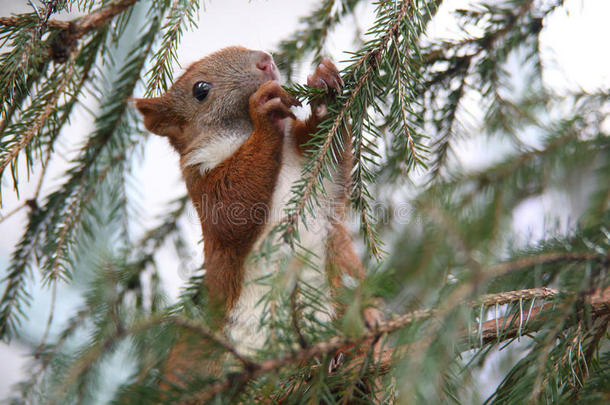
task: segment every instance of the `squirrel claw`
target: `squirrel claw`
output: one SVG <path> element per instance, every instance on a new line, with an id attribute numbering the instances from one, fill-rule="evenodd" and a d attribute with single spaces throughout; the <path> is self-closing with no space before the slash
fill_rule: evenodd
<path id="1" fill-rule="evenodd" d="M 291 106 L 300 106 L 301 104 L 297 99 L 281 87 L 277 81 L 269 81 L 262 84 L 259 88 L 250 98 L 250 109 L 257 115 L 267 115 L 275 120 L 289 117 L 296 120 L 296 116 L 290 109 Z"/>
<path id="2" fill-rule="evenodd" d="M 344 83 L 337 68 L 328 57 L 323 57 L 320 63 L 317 67 L 314 73 L 307 78 L 307 83 L 310 87 L 322 89 L 329 94 L 333 89 L 337 94 L 341 94 L 341 89 Z M 326 107 L 326 101 L 318 100 L 311 105 L 313 115 L 316 119 L 320 120 L 327 115 L 328 111 Z"/>
<path id="3" fill-rule="evenodd" d="M 316 69 L 313 75 L 308 76 L 307 83 L 311 87 L 322 89 L 328 92 L 330 88 L 334 89 L 339 94 L 344 83 L 336 66 L 326 57 L 324 57 Z"/>

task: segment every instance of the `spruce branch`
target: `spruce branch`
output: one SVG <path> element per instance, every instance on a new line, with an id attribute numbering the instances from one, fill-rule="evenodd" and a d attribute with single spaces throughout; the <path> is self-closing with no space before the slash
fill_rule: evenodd
<path id="1" fill-rule="evenodd" d="M 399 316 L 392 320 L 382 322 L 374 329 L 368 331 L 361 336 L 354 338 L 338 336 L 316 343 L 289 354 L 266 360 L 261 363 L 255 363 L 241 373 L 234 374 L 228 379 L 216 382 L 193 396 L 185 399 L 184 403 L 195 401 L 205 402 L 211 400 L 217 395 L 230 389 L 236 384 L 242 385 L 251 380 L 264 375 L 274 373 L 283 368 L 305 362 L 310 359 L 331 355 L 342 348 L 349 347 L 357 347 L 365 342 L 373 341 L 383 335 L 395 332 L 417 322 L 437 316 L 437 311 L 433 309 L 424 309 L 415 311 Z M 537 298 L 549 300 L 559 296 L 559 291 L 546 288 L 524 290 L 485 295 L 478 303 L 491 305 L 502 304 Z M 501 338 L 505 340 L 516 337 L 518 333 L 524 334 L 525 329 L 513 326 L 515 317 L 510 315 L 507 319 L 508 328 L 499 335 L 496 326 L 496 320 L 489 321 L 483 324 L 484 343 L 489 343 Z M 592 309 L 591 315 L 595 317 L 610 316 L 610 288 L 592 295 L 589 298 Z M 395 348 L 382 354 L 381 364 L 374 365 L 376 372 L 380 370 L 387 372 L 391 369 L 391 365 L 395 360 Z M 533 321 L 543 314 L 543 310 L 550 308 L 548 304 L 532 312 L 530 320 L 531 329 L 527 329 L 527 333 L 535 332 L 545 324 Z M 466 343 L 471 331 L 466 331 L 459 340 Z M 363 360 L 357 360 L 348 367 L 360 367 Z M 461 350 L 470 350 L 470 345 L 464 345 Z M 504 317 L 500 323 L 504 324 Z"/>
<path id="2" fill-rule="evenodd" d="M 480 349 L 482 345 L 497 344 L 523 336 L 530 336 L 547 326 L 545 311 L 551 311 L 555 304 L 548 302 L 528 311 L 527 320 L 521 319 L 524 315 L 512 314 L 482 322 L 472 329 L 464 332 L 457 339 L 459 350 L 461 352 L 474 349 Z M 551 300 L 561 295 L 559 291 L 546 288 L 531 289 L 484 295 L 481 300 L 472 303 L 475 309 L 479 301 L 483 306 L 501 305 L 536 299 Z M 369 366 L 369 372 L 384 375 L 391 372 L 403 356 L 408 356 L 410 351 L 419 352 L 423 349 L 424 342 L 415 342 L 403 347 L 396 347 L 384 350 L 379 356 L 379 362 Z M 600 320 L 605 323 L 610 316 L 610 288 L 602 291 L 597 291 L 587 297 L 591 308 L 591 315 L 594 320 Z M 362 356 L 358 356 L 346 365 L 350 368 L 359 368 L 368 360 Z M 403 317 L 413 321 L 431 318 L 432 314 L 421 313 L 423 314 L 412 313 L 410 318 L 407 314 Z M 594 340 L 599 341 L 606 329 L 603 325 L 595 330 Z M 471 339 L 473 335 L 481 337 L 476 342 Z M 561 326 L 565 328 L 571 327 L 574 323 L 569 323 Z M 590 349 L 594 349 L 597 345 L 590 345 Z"/>
<path id="3" fill-rule="evenodd" d="M 468 89 L 478 91 L 489 103 L 486 120 L 486 126 L 491 132 L 498 128 L 511 136 L 515 131 L 515 121 L 508 116 L 508 108 L 512 114 L 525 114 L 521 108 L 511 108 L 511 103 L 500 94 L 502 85 L 499 81 L 503 73 L 502 63 L 519 45 L 535 47 L 542 24 L 542 19 L 562 2 L 555 1 L 541 11 L 541 16 L 532 14 L 533 0 L 519 0 L 493 6 L 484 4 L 480 11 L 461 10 L 462 17 L 471 25 L 482 24 L 485 31 L 481 36 L 455 41 L 440 41 L 424 48 L 419 61 L 425 80 L 422 87 L 418 89 L 420 96 L 429 98 L 424 109 L 433 112 L 437 135 L 432 139 L 433 170 L 431 180 L 438 180 L 447 162 L 448 154 L 456 137 L 454 122 L 460 122 L 456 114 L 462 105 L 462 99 Z M 442 98 L 443 107 L 437 109 L 432 102 Z M 446 96 L 438 96 L 446 92 L 450 93 Z M 484 19 L 490 15 L 494 16 L 488 20 Z M 531 53 L 536 54 L 537 47 Z"/>
<path id="4" fill-rule="evenodd" d="M 79 225 L 84 207 L 86 207 L 98 191 L 96 188 L 88 188 L 88 179 L 83 179 L 77 190 L 73 199 L 63 212 L 63 218 L 56 226 L 59 231 L 56 238 L 52 242 L 49 247 L 52 252 L 49 259 L 43 261 L 43 285 L 48 283 L 54 286 L 60 280 L 67 281 L 70 277 L 65 261 L 70 258 L 70 249 L 74 243 L 73 237 L 79 229 Z M 107 165 L 97 174 L 96 181 L 103 185 L 106 178 L 111 171 L 116 168 L 112 165 Z M 128 148 L 126 151 L 114 156 L 112 160 L 117 161 L 124 160 L 129 150 Z"/>
<path id="5" fill-rule="evenodd" d="M 343 19 L 347 15 L 354 12 L 355 8 L 362 0 L 344 0 L 340 2 L 340 7 L 337 7 L 337 2 L 334 0 L 326 0 L 310 14 L 299 21 L 303 28 L 299 28 L 295 32 L 288 36 L 289 40 L 281 41 L 278 47 L 278 51 L 273 54 L 279 69 L 285 74 L 287 80 L 291 81 L 294 71 L 294 64 L 300 61 L 309 53 L 313 53 L 315 62 L 321 58 L 323 48 L 329 34 Z"/>
<path id="6" fill-rule="evenodd" d="M 547 325 L 544 318 L 544 311 L 552 309 L 554 303 L 547 303 L 534 308 L 528 312 L 528 320 L 523 324 L 522 314 L 514 314 L 504 317 L 483 322 L 482 325 L 475 330 L 470 331 L 470 334 L 476 334 L 480 335 L 482 344 L 485 344 L 504 341 L 537 332 Z M 605 289 L 594 292 L 586 297 L 591 310 L 590 316 L 595 320 L 610 317 L 610 288 Z M 540 295 L 534 294 L 530 291 L 526 294 L 512 293 L 512 298 L 505 293 L 506 296 L 497 298 L 499 305 L 514 302 L 536 298 L 550 299 L 560 294 L 556 291 L 545 289 Z M 497 324 L 508 326 L 501 330 L 498 330 Z M 472 343 L 467 349 L 476 348 L 476 344 Z M 467 341 L 467 337 L 463 337 L 462 341 Z M 566 328 L 572 324 L 562 325 Z"/>
<path id="7" fill-rule="evenodd" d="M 35 353 L 35 357 L 38 357 L 45 346 L 47 341 L 53 320 L 55 311 L 56 304 L 57 290 L 57 281 L 53 279 L 51 289 L 51 302 L 49 306 L 49 314 L 46 322 L 44 331 L 41 340 Z"/>
<path id="8" fill-rule="evenodd" d="M 451 92 L 447 98 L 448 103 L 446 108 L 441 109 L 442 113 L 436 122 L 437 128 L 441 136 L 435 140 L 432 146 L 434 155 L 434 159 L 431 165 L 432 169 L 431 173 L 431 177 L 435 179 L 440 177 L 442 168 L 446 165 L 448 159 L 451 146 L 451 142 L 455 137 L 454 127 L 456 123 L 458 110 L 462 99 L 465 93 L 466 78 L 464 76 L 456 90 Z M 468 63 L 460 68 L 466 71 L 470 68 Z"/>
<path id="9" fill-rule="evenodd" d="M 115 17 L 140 0 L 116 0 L 103 7 L 96 10 L 89 14 L 75 19 L 71 21 L 67 21 L 52 19 L 48 19 L 42 23 L 46 27 L 57 30 L 66 31 L 71 39 L 79 39 L 91 31 L 98 29 L 106 25 Z M 16 26 L 33 20 L 32 16 L 23 15 L 23 16 L 0 17 L 0 25 L 7 27 Z"/>
<path id="10" fill-rule="evenodd" d="M 104 154 L 108 149 L 127 148 L 135 143 L 128 138 L 122 139 L 116 135 L 126 129 L 125 118 L 128 101 L 139 78 L 147 56 L 150 51 L 158 25 L 158 19 L 154 19 L 149 28 L 144 34 L 126 62 L 122 73 L 117 81 L 115 91 L 102 106 L 102 112 L 96 121 L 97 128 L 82 150 L 81 156 L 74 162 L 74 167 L 68 170 L 68 179 L 59 190 L 50 194 L 44 207 L 31 213 L 25 234 L 14 252 L 7 277 L 8 281 L 0 305 L 0 336 L 6 338 L 15 328 L 21 314 L 14 312 L 15 303 L 27 304 L 28 298 L 24 284 L 30 269 L 32 255 L 40 245 L 40 237 L 47 235 L 43 242 L 43 247 L 55 246 L 57 232 L 63 232 L 57 225 L 62 219 L 67 207 L 80 197 L 78 192 L 85 183 L 90 193 L 94 192 L 99 185 L 95 173 L 101 167 L 115 167 L 116 162 L 111 151 L 109 163 L 103 161 Z M 45 263 L 51 267 L 60 258 L 45 256 Z M 126 157 L 120 151 L 118 156 Z"/>
<path id="11" fill-rule="evenodd" d="M 0 136 L 6 155 L 0 159 L 0 175 L 2 175 L 7 166 L 11 164 L 15 190 L 18 194 L 16 162 L 20 152 L 24 152 L 29 169 L 33 161 L 31 151 L 35 147 L 45 143 L 49 151 L 61 128 L 68 118 L 85 84 L 90 78 L 90 71 L 108 30 L 101 29 L 95 33 L 87 43 L 82 46 L 77 57 L 76 69 L 73 62 L 54 63 L 55 70 L 50 74 L 46 72 L 49 61 L 46 55 L 34 60 L 36 64 L 28 72 L 24 88 L 11 96 L 8 89 L 4 94 L 8 98 L 3 101 L 10 102 L 0 119 Z M 26 109 L 22 106 L 32 88 L 43 76 L 46 81 L 31 97 L 31 104 Z M 56 39 L 65 42 L 69 55 L 74 55 L 76 48 L 74 42 L 64 38 Z M 24 109 L 18 117 L 13 117 L 19 109 Z M 14 52 L 22 52 L 21 47 L 15 46 Z M 3 74 L 6 74 L 5 68 L 10 70 L 10 64 L 3 67 Z M 6 54 L 1 57 L 10 60 L 12 56 Z M 60 105 L 57 101 L 66 98 L 66 102 Z M 50 43 L 56 40 L 51 36 L 46 42 Z M 113 16 L 113 13 L 100 13 L 105 16 Z M 82 25 L 88 30 L 92 23 Z M 111 8 L 114 12 L 121 8 Z M 100 22 L 99 17 L 92 20 Z M 16 121 L 9 126 L 12 120 Z"/>
<path id="12" fill-rule="evenodd" d="M 397 84 L 397 97 L 400 108 L 400 116 L 403 122 L 404 129 L 407 140 L 406 145 L 411 154 L 408 159 L 403 159 L 408 162 L 413 161 L 413 165 L 421 164 L 422 163 L 421 159 L 416 150 L 413 134 L 410 128 L 411 124 L 409 119 L 410 113 L 408 112 L 409 108 L 407 104 L 407 98 L 405 86 L 403 77 L 407 77 L 407 73 L 401 64 L 398 64 L 396 71 L 396 76 L 395 80 Z M 399 47 L 396 38 L 394 38 L 395 43 L 394 48 L 397 54 L 396 57 L 399 58 L 398 51 Z M 407 172 L 411 164 L 407 163 Z"/>
<path id="13" fill-rule="evenodd" d="M 610 257 L 605 257 L 595 253 L 589 252 L 546 252 L 538 255 L 520 258 L 510 262 L 503 263 L 489 267 L 489 269 L 485 272 L 496 277 L 519 270 L 529 268 L 538 265 L 551 264 L 563 262 L 567 263 L 574 262 L 580 262 L 592 260 L 598 261 L 603 263 L 610 261 Z"/>
<path id="14" fill-rule="evenodd" d="M 168 90 L 168 83 L 172 80 L 173 70 L 172 65 L 178 61 L 176 51 L 185 28 L 190 28 L 196 25 L 200 4 L 200 0 L 174 0 L 173 4 L 168 14 L 167 20 L 162 28 L 163 33 L 162 38 L 162 44 L 159 50 L 155 54 L 153 58 L 155 62 L 147 74 L 149 77 L 146 89 L 146 96 L 151 96 Z"/>
<path id="15" fill-rule="evenodd" d="M 145 235 L 135 244 L 135 257 L 141 259 L 135 259 L 137 263 L 147 262 L 149 257 L 153 255 L 163 244 L 168 238 L 179 231 L 178 220 L 185 212 L 189 203 L 189 199 L 186 195 L 170 203 L 175 207 L 168 209 L 168 213 L 164 217 L 162 222 L 156 227 L 147 231 Z"/>
<path id="16" fill-rule="evenodd" d="M 347 119 L 348 111 L 361 89 L 365 81 L 368 77 L 372 69 L 367 69 L 365 73 L 356 84 L 353 90 L 336 117 L 332 120 L 332 124 L 319 150 L 317 150 L 312 162 L 311 170 L 308 170 L 307 175 L 304 180 L 302 190 L 297 200 L 296 206 L 291 214 L 285 217 L 283 221 L 288 223 L 289 227 L 286 234 L 291 234 L 294 230 L 298 221 L 299 217 L 303 212 L 305 207 L 310 201 L 317 185 L 326 160 L 334 139 L 340 128 L 344 126 Z"/>
<path id="17" fill-rule="evenodd" d="M 67 66 L 72 66 L 72 71 L 69 78 L 69 82 L 63 92 L 66 100 L 63 104 L 57 103 L 56 108 L 40 128 L 36 137 L 36 144 L 42 148 L 46 148 L 45 155 L 41 164 L 41 171 L 34 194 L 22 204 L 0 219 L 0 223 L 6 218 L 25 207 L 29 207 L 33 210 L 38 209 L 38 201 L 49 162 L 53 154 L 54 144 L 58 137 L 61 129 L 68 120 L 73 109 L 86 83 L 90 78 L 91 71 L 96 58 L 96 52 L 100 47 L 106 36 L 104 31 L 95 36 L 80 50 L 73 66 L 68 63 L 59 67 L 58 71 L 52 76 L 58 76 L 62 81 L 66 79 L 65 70 Z M 48 101 L 41 101 L 33 100 L 32 105 L 20 115 L 21 121 L 7 128 L 3 126 L 2 131 L 6 130 L 0 138 L 4 141 L 10 136 L 17 141 L 24 131 L 29 132 L 32 126 L 40 122 L 38 117 L 46 107 L 45 105 Z M 49 94 L 51 99 L 57 95 L 55 86 L 53 81 L 50 86 L 46 85 L 40 93 Z M 32 160 L 28 151 L 33 147 L 29 143 L 25 149 L 25 155 L 29 160 L 28 165 Z M 16 181 L 16 172 L 13 171 L 14 186 L 18 195 L 18 185 Z M 11 149 L 12 139 L 4 142 L 5 149 Z M 42 105 L 43 109 L 39 109 L 36 105 Z M 5 123 L 8 121 L 2 121 L 0 125 Z"/>
<path id="18" fill-rule="evenodd" d="M 392 21 L 387 32 L 367 47 L 347 70 L 343 80 L 350 86 L 349 94 L 344 97 L 339 97 L 339 104 L 335 115 L 320 125 L 321 128 L 315 136 L 316 148 L 312 154 L 304 171 L 304 177 L 293 190 L 294 197 L 290 202 L 286 217 L 282 221 L 285 225 L 283 234 L 284 240 L 289 240 L 295 231 L 299 218 L 303 213 L 306 206 L 313 203 L 319 183 L 324 173 L 328 173 L 328 166 L 341 148 L 341 131 L 345 131 L 349 126 L 349 118 L 356 116 L 362 117 L 363 109 L 362 104 L 364 99 L 370 97 L 369 84 L 379 74 L 380 64 L 391 40 L 397 36 L 402 25 L 413 12 L 410 0 L 401 1 L 399 9 L 392 16 Z M 356 172 L 362 168 L 364 141 L 361 136 L 355 136 L 356 140 L 354 147 L 357 152 Z M 373 234 L 367 233 L 373 251 L 378 252 Z M 372 228 L 366 215 L 363 227 L 370 232 Z M 379 20 L 386 18 L 383 14 L 383 4 L 379 4 Z M 365 207 L 365 203 L 360 202 L 360 206 Z M 357 107 L 357 111 L 351 110 Z"/>
<path id="19" fill-rule="evenodd" d="M 34 84 L 38 82 L 48 65 L 48 60 L 37 64 L 31 69 L 33 73 L 29 75 L 24 85 L 24 91 L 21 92 L 15 95 L 10 104 L 4 108 L 3 114 L 0 115 L 0 136 L 3 136 L 7 127 L 10 123 L 14 115 L 23 103 Z M 10 79 L 15 80 L 14 77 L 10 77 L 4 80 L 8 84 Z"/>
<path id="20" fill-rule="evenodd" d="M 220 347 L 237 359 L 242 365 L 246 369 L 256 368 L 257 367 L 256 363 L 240 354 L 232 344 L 222 337 L 219 336 L 199 323 L 189 319 L 180 317 L 170 317 L 169 319 L 162 321 L 165 323 L 173 324 L 180 327 L 180 328 L 187 329 L 197 334 L 207 341 L 210 341 L 214 344 Z"/>
<path id="21" fill-rule="evenodd" d="M 37 208 L 38 204 L 37 202 L 41 192 L 44 179 L 46 175 L 48 164 L 51 158 L 51 151 L 49 148 L 41 165 L 41 173 L 38 179 L 36 186 L 35 191 L 32 197 L 26 200 L 21 204 L 15 207 L 5 214 L 0 214 L 0 224 L 11 217 L 16 214 L 24 208 L 29 207 L 33 210 Z"/>
<path id="22" fill-rule="evenodd" d="M 62 79 L 52 96 L 47 102 L 43 110 L 37 115 L 33 121 L 33 125 L 22 135 L 20 140 L 11 149 L 4 151 L 0 157 L 0 178 L 1 178 L 7 166 L 13 162 L 21 151 L 26 148 L 38 133 L 49 117 L 56 110 L 56 105 L 59 99 L 64 93 L 75 70 L 74 64 L 77 53 L 73 52 L 71 57 L 71 61 L 67 64 L 67 68 L 61 74 Z"/>
<path id="23" fill-rule="evenodd" d="M 194 380 L 170 387 L 170 397 L 200 402 L 277 401 L 308 403 L 371 400 L 378 383 L 382 392 L 400 391 L 402 401 L 466 403 L 479 393 L 475 373 L 490 356 L 520 338 L 528 347 L 487 403 L 600 402 L 610 368 L 610 356 L 605 353 L 610 319 L 608 193 L 607 92 L 554 95 L 541 80 L 540 30 L 559 1 L 501 0 L 457 11 L 466 28 L 476 27 L 480 35 L 455 41 L 430 42 L 425 28 L 441 1 L 378 1 L 375 22 L 342 74 L 347 88 L 328 106 L 329 116 L 313 137 L 302 181 L 295 185 L 282 221 L 261 248 L 261 257 L 274 257 L 278 233 L 293 244 L 296 261 L 311 266 L 305 247 L 300 245 L 298 230 L 325 192 L 325 180 L 335 174 L 349 136 L 353 141 L 352 201 L 370 252 L 375 252 L 379 234 L 387 241 L 397 240 L 387 262 L 369 271 L 369 278 L 356 287 L 345 277 L 345 301 L 356 316 L 341 322 L 314 319 L 321 309 L 323 291 L 300 281 L 297 290 L 287 292 L 284 261 L 258 280 L 269 292 L 259 301 L 265 314 L 260 325 L 270 331 L 265 346 L 253 356 L 238 352 L 232 342 L 207 325 L 203 271 L 191 278 L 178 303 L 165 309 L 155 254 L 174 237 L 177 257 L 183 257 L 182 221 L 188 197 L 172 202 L 158 222 L 137 242 L 125 236 L 134 218 L 126 209 L 131 191 L 125 179 L 139 129 L 125 102 L 145 72 L 150 93 L 168 87 L 182 30 L 189 27 L 196 0 L 151 0 L 149 15 L 157 15 L 146 39 L 135 46 L 115 72 L 119 81 L 105 79 L 97 61 L 114 65 L 111 45 L 122 39 L 134 16 L 133 3 L 113 16 L 100 14 L 99 24 L 81 18 L 70 21 L 53 20 L 53 7 L 76 6 L 93 14 L 127 2 L 114 0 L 100 2 L 45 0 L 36 14 L 0 18 L 0 37 L 9 51 L 0 56 L 0 100 L 0 150 L 7 154 L 20 148 L 3 173 L 23 155 L 30 170 L 37 159 L 45 161 L 35 195 L 16 208 L 30 207 L 26 231 L 15 249 L 0 302 L 0 334 L 9 339 L 28 307 L 32 271 L 41 267 L 45 284 L 51 283 L 52 303 L 30 378 L 21 385 L 22 402 L 85 402 L 101 391 L 105 363 L 129 347 L 137 388 L 128 392 L 133 404 L 163 400 L 158 371 L 173 336 L 186 330 L 214 348 L 234 366 L 219 377 L 193 373 Z M 525 199 L 546 198 L 550 193 L 565 193 L 588 210 L 564 236 L 546 228 L 541 239 L 513 251 L 523 240 L 514 236 L 511 216 Z M 334 28 L 351 17 L 359 0 L 322 1 L 275 56 L 281 69 L 291 75 L 293 62 L 321 55 Z M 42 201 L 40 191 L 46 168 L 83 86 L 103 106 L 95 118 L 95 127 L 55 191 Z M 471 96 L 482 99 L 482 129 L 492 142 L 510 140 L 512 151 L 479 171 L 449 170 L 451 150 L 467 128 L 459 125 Z M 79 269 L 80 254 L 96 236 L 98 226 L 112 234 L 108 249 L 121 251 L 95 268 L 95 277 L 84 294 L 85 305 L 76 309 L 56 340 L 54 335 L 61 296 L 57 283 Z M 404 308 L 373 330 L 349 329 L 360 320 L 359 293 L 381 297 L 390 308 Z M 514 57 L 533 73 L 523 96 L 509 76 Z M 431 161 L 432 182 L 407 184 L 414 168 L 425 168 Z M 373 203 L 390 201 L 387 222 L 376 221 Z M 324 92 L 296 85 L 298 96 L 320 101 Z M 60 97 L 55 93 L 71 63 L 73 69 Z M 327 367 L 340 352 L 346 360 L 339 368 Z M 378 337 L 392 348 L 380 352 L 372 344 Z M 593 189 L 591 198 L 574 193 Z M 32 139 L 20 149 L 24 134 Z M 395 372 L 397 379 L 377 377 Z M 80 343 L 76 353 L 68 343 Z M 75 331 L 87 333 L 86 342 Z M 47 112 L 49 100 L 56 111 Z"/>
<path id="24" fill-rule="evenodd" d="M 107 25 L 112 19 L 126 9 L 134 4 L 138 0 L 119 0 L 90 14 L 71 21 L 61 21 L 49 19 L 50 13 L 57 9 L 55 1 L 45 3 L 45 9 L 44 18 L 37 14 L 6 17 L 0 17 L 0 31 L 5 42 L 10 41 L 11 51 L 4 54 L 0 57 L 2 64 L 0 71 L 0 83 L 3 87 L 0 97 L 0 134 L 3 134 L 5 129 L 15 112 L 27 97 L 31 88 L 41 77 L 49 65 L 51 58 L 57 62 L 63 62 L 67 59 L 65 55 L 74 47 L 79 39 L 89 32 Z M 53 30 L 47 39 L 41 44 L 40 40 L 44 31 L 49 28 Z"/>
<path id="25" fill-rule="evenodd" d="M 491 52 L 498 41 L 500 41 L 516 28 L 518 28 L 521 21 L 531 10 L 535 0 L 519 0 L 520 5 L 515 14 L 513 8 L 499 9 L 495 10 L 502 11 L 508 17 L 498 29 L 485 32 L 481 37 L 470 37 L 456 41 L 444 41 L 430 46 L 421 53 L 421 65 L 428 65 L 440 61 L 448 61 L 454 58 L 453 54 L 460 53 L 461 50 L 469 49 L 475 47 L 474 51 L 466 53 L 462 58 L 471 59 L 485 52 Z M 486 14 L 478 12 L 470 13 L 466 10 L 462 10 L 463 16 L 470 16 L 476 22 Z M 562 0 L 556 0 L 543 12 L 544 16 L 551 12 L 561 4 Z M 451 55 L 446 54 L 451 51 Z"/>

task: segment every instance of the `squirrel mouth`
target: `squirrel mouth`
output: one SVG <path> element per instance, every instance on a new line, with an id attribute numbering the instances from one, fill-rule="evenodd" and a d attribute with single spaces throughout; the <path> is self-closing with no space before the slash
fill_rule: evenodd
<path id="1" fill-rule="evenodd" d="M 271 66 L 267 69 L 263 70 L 263 77 L 267 80 L 272 80 L 279 81 L 280 76 L 279 75 L 278 70 L 274 63 L 272 62 Z"/>
<path id="2" fill-rule="evenodd" d="M 277 74 L 277 70 L 278 69 L 274 70 L 270 76 L 270 80 L 274 80 L 279 81 L 279 77 L 280 79 L 278 72 Z"/>

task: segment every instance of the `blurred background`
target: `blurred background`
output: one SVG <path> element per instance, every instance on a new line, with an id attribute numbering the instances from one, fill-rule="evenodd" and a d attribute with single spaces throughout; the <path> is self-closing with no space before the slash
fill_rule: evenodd
<path id="1" fill-rule="evenodd" d="M 567 90 L 591 90 L 610 87 L 610 54 L 608 50 L 610 2 L 606 0 L 566 0 L 564 6 L 545 19 L 541 42 L 545 85 L 560 93 Z M 191 63 L 224 46 L 239 44 L 249 48 L 273 51 L 281 39 L 287 38 L 299 25 L 299 18 L 309 13 L 317 2 L 310 0 L 226 0 L 222 1 L 204 1 L 197 30 L 185 33 L 179 49 L 176 77 Z M 158 217 L 172 200 L 184 195 L 185 188 L 179 172 L 178 158 L 165 139 L 148 135 L 142 139 L 142 146 L 134 164 L 132 183 L 138 219 L 130 231 L 135 239 L 158 223 Z M 565 179 L 574 183 L 571 194 L 554 194 L 550 192 L 523 202 L 513 214 L 513 230 L 521 241 L 535 240 L 541 237 L 551 228 L 556 232 L 568 232 L 584 207 L 583 200 L 587 195 L 587 179 Z M 24 377 L 24 368 L 31 354 L 41 342 L 49 312 L 52 292 L 44 289 L 33 294 L 36 299 L 27 312 L 28 319 L 21 325 L 20 338 L 0 345 L 0 399 L 5 398 L 14 384 Z M 157 253 L 162 282 L 170 302 L 178 296 L 181 287 L 202 263 L 199 223 L 191 206 L 182 224 L 188 241 L 186 257 L 178 257 L 173 249 L 165 248 Z M 96 100 L 81 105 L 74 119 L 65 131 L 55 158 L 50 161 L 42 197 L 57 185 L 70 160 L 93 127 L 89 110 L 96 110 Z M 343 52 L 357 49 L 361 34 L 372 24 L 374 6 L 370 4 L 359 7 L 355 16 L 347 18 L 331 35 L 324 53 L 340 65 L 349 57 Z M 490 144 L 488 139 L 474 135 L 459 142 L 452 164 L 469 169 L 481 168 L 501 158 L 508 150 L 503 144 Z M 50 337 L 66 324 L 68 317 L 81 302 L 86 281 L 77 279 L 69 285 L 59 284 L 55 311 Z M 27 212 L 24 208 L 0 224 L 0 277 L 4 273 L 15 245 L 23 231 Z M 474 2 L 458 0 L 444 1 L 429 33 L 429 37 L 453 39 L 465 35 L 460 30 L 453 11 Z M 34 193 L 38 179 L 36 171 L 31 174 L 28 182 L 22 181 L 19 201 L 7 180 L 3 185 L 3 205 L 0 214 L 6 215 Z M 0 15 L 4 16 L 32 10 L 26 0 L 1 0 Z M 109 387 L 115 386 L 129 374 L 129 368 L 116 367 L 122 360 L 118 355 L 106 366 L 115 370 L 107 379 Z M 476 131 L 479 112 L 473 99 L 461 124 Z M 507 68 L 513 73 L 515 86 L 528 86 L 520 78 L 520 66 L 509 62 Z M 503 364 L 490 364 L 483 372 L 492 390 L 495 370 Z M 305 64 L 296 70 L 296 82 L 304 82 L 312 67 Z M 77 15 L 60 15 L 61 19 L 71 19 Z M 140 85 L 139 95 L 145 91 Z"/>

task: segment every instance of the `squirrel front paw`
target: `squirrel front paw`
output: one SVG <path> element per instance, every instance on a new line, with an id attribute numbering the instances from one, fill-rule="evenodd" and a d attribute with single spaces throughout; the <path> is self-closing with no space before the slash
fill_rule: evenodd
<path id="1" fill-rule="evenodd" d="M 279 125 L 280 121 L 288 117 L 295 119 L 297 118 L 290 109 L 291 106 L 300 106 L 301 104 L 298 100 L 283 89 L 277 81 L 267 81 L 261 85 L 255 93 L 250 96 L 249 102 L 251 118 L 255 124 L 261 121 L 269 120 L 273 123 Z"/>
<path id="2" fill-rule="evenodd" d="M 313 74 L 308 76 L 307 80 L 307 84 L 311 87 L 322 89 L 330 93 L 332 88 L 339 94 L 344 83 L 337 68 L 328 57 L 324 57 Z M 326 105 L 324 102 L 312 104 L 312 113 L 319 119 L 325 116 L 328 112 Z"/>

